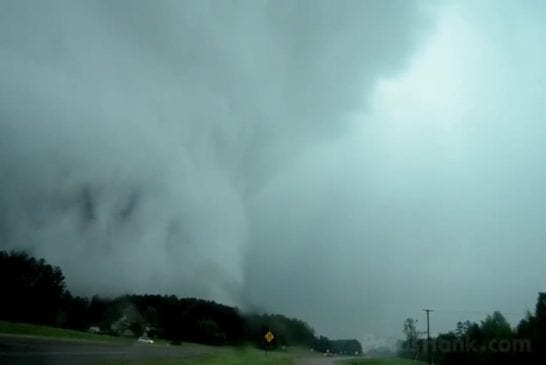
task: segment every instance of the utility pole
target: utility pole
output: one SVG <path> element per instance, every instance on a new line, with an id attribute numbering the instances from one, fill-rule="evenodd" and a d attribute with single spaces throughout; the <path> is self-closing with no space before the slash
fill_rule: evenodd
<path id="1" fill-rule="evenodd" d="M 423 309 L 423 311 L 425 311 L 427 315 L 427 346 L 428 360 L 428 364 L 431 365 L 432 365 L 432 351 L 431 346 L 430 329 L 429 314 L 434 310 L 430 309 Z"/>

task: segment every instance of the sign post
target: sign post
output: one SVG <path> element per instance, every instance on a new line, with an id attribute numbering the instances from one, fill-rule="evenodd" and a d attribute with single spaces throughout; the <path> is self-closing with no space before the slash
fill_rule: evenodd
<path id="1" fill-rule="evenodd" d="M 268 345 L 270 345 L 274 339 L 275 337 L 271 331 L 268 331 L 264 336 L 264 338 L 266 341 Z M 267 358 L 267 349 L 266 347 L 265 354 Z"/>

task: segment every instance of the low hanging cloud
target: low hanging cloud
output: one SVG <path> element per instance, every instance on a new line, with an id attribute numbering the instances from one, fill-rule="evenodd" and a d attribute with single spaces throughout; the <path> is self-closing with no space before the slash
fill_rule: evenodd
<path id="1" fill-rule="evenodd" d="M 250 248 L 264 238 L 254 236 L 254 205 L 259 192 L 316 143 L 345 132 L 347 115 L 364 103 L 376 79 L 401 69 L 427 24 L 417 4 L 410 1 L 296 1 L 64 1 L 42 2 L 1 0 L 0 5 L 0 103 L 0 248 L 25 249 L 63 267 L 71 289 L 78 293 L 118 294 L 128 292 L 156 292 L 200 296 L 244 305 L 249 297 L 245 267 Z M 275 214 L 286 215 L 290 207 L 279 207 Z"/>
<path id="2" fill-rule="evenodd" d="M 544 158 L 546 154 L 543 100 L 546 96 L 543 5 L 535 4 L 521 7 L 515 2 L 486 2 L 480 5 L 464 2 L 444 4 L 434 15 L 434 25 L 401 72 L 379 77 L 367 99 L 367 105 L 352 115 L 346 131 L 340 136 L 317 143 L 268 183 L 253 199 L 250 228 L 252 237 L 269 237 L 250 249 L 247 272 L 262 272 L 250 284 L 252 300 L 275 305 L 278 310 L 307 318 L 321 330 L 340 336 L 349 333 L 363 340 L 376 333 L 391 339 L 401 336 L 401 324 L 406 317 L 419 318 L 420 330 L 426 329 L 422 308 L 435 308 L 432 318 L 432 332 L 453 330 L 457 321 L 479 321 L 495 310 L 502 310 L 515 326 L 534 304 L 537 292 L 544 289 L 543 241 L 546 234 L 541 219 L 546 200 L 543 187 L 546 181 Z"/>
<path id="3" fill-rule="evenodd" d="M 444 2 L 435 6 L 411 1 L 0 1 L 0 249 L 24 249 L 64 268 L 70 289 L 79 294 L 167 293 L 208 298 L 251 309 L 281 312 L 307 320 L 321 333 L 337 337 L 398 336 L 405 317 L 420 317 L 422 307 L 434 307 L 433 332 L 452 329 L 457 320 L 478 320 L 497 308 L 512 315 L 513 324 L 543 288 L 544 194 L 546 154 L 543 101 L 546 96 L 544 6 L 539 2 Z"/>
<path id="4" fill-rule="evenodd" d="M 457 320 L 477 320 L 496 309 L 520 315 L 542 287 L 545 195 L 543 103 L 545 93 L 544 6 L 539 3 L 496 2 L 427 4 L 410 1 L 0 1 L 0 249 L 25 249 L 63 268 L 71 290 L 79 294 L 167 293 L 208 298 L 251 309 L 274 311 L 301 317 L 329 336 L 365 338 L 369 333 L 397 337 L 404 317 L 420 317 L 423 306 L 434 307 L 433 331 L 452 329 Z"/>

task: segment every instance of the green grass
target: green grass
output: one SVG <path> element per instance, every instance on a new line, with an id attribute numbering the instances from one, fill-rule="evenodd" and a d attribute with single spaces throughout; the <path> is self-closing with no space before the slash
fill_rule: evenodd
<path id="1" fill-rule="evenodd" d="M 286 353 L 272 352 L 268 352 L 266 357 L 265 351 L 249 348 L 242 350 L 236 350 L 222 351 L 221 353 L 207 356 L 200 359 L 192 360 L 195 362 L 188 362 L 188 365 L 200 364 L 213 365 L 240 365 L 245 364 L 268 365 L 291 365 L 294 363 L 292 355 Z"/>
<path id="2" fill-rule="evenodd" d="M 136 361 L 132 360 L 123 360 L 105 361 L 99 362 L 93 365 L 128 365 L 132 364 L 145 365 L 237 365 L 294 365 L 294 357 L 291 353 L 268 352 L 267 357 L 264 352 L 253 348 L 236 349 L 232 348 L 222 348 L 212 354 L 203 355 L 190 358 L 145 359 Z"/>
<path id="3" fill-rule="evenodd" d="M 348 360 L 341 362 L 341 364 L 348 365 L 419 365 L 424 364 L 423 362 L 406 359 L 398 358 L 376 358 L 374 359 L 356 359 Z"/>
<path id="4" fill-rule="evenodd" d="M 212 352 L 207 354 L 185 359 L 176 358 L 160 359 L 148 359 L 138 360 L 136 363 L 142 365 L 220 365 L 243 365 L 247 364 L 260 365 L 294 365 L 293 359 L 300 353 L 296 350 L 293 352 L 268 352 L 266 356 L 264 351 L 252 348 L 214 347 Z M 0 321 L 0 335 L 17 335 L 37 337 L 45 337 L 58 339 L 109 342 L 132 342 L 134 339 L 95 334 L 85 332 L 31 324 Z M 112 361 L 100 362 L 96 365 L 126 365 L 135 363 L 133 360 L 116 360 Z M 204 345 L 197 344 L 183 343 L 185 349 L 201 350 L 210 351 L 211 347 Z M 160 340 L 156 345 L 165 346 L 169 344 L 165 341 Z"/>
<path id="5" fill-rule="evenodd" d="M 108 342 L 123 342 L 128 339 L 96 334 L 85 332 L 65 329 L 53 327 L 21 323 L 0 321 L 0 334 L 20 335 L 33 336 L 48 337 L 60 339 L 81 340 Z"/>

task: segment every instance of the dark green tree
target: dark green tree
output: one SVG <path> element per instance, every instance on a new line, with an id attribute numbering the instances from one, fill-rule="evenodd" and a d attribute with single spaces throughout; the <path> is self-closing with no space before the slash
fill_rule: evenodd
<path id="1" fill-rule="evenodd" d="M 52 325 L 56 324 L 57 316 L 65 298 L 65 288 L 64 277 L 60 268 L 47 264 L 44 259 L 36 259 L 23 252 L 9 252 L 0 251 L 0 286 L 2 290 L 2 300 L 0 300 L 0 317 L 5 320 L 27 322 Z"/>

